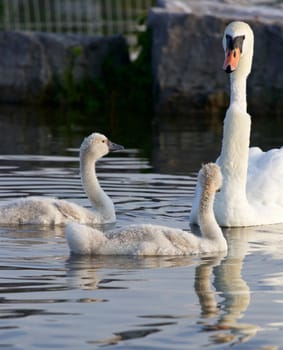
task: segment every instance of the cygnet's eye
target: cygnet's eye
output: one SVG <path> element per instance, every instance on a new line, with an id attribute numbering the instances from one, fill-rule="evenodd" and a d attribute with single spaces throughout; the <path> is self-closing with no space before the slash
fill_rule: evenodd
<path id="1" fill-rule="evenodd" d="M 103 138 L 102 143 L 106 143 L 106 140 L 104 139 Z"/>

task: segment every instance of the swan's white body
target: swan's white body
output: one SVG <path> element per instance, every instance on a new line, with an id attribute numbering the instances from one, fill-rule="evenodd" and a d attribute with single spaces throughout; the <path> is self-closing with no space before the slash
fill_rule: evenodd
<path id="1" fill-rule="evenodd" d="M 283 147 L 265 152 L 256 147 L 249 149 L 251 118 L 247 112 L 246 93 L 246 81 L 251 69 L 253 53 L 253 33 L 250 27 L 244 22 L 232 22 L 226 28 L 223 39 L 223 45 L 227 55 L 229 49 L 226 45 L 227 37 L 231 40 L 238 40 L 234 38 L 242 38 L 242 48 L 237 66 L 233 70 L 230 66 L 226 71 L 231 72 L 231 92 L 230 105 L 225 116 L 221 155 L 217 161 L 221 168 L 223 176 L 223 184 L 221 192 L 216 195 L 214 206 L 215 215 L 218 223 L 222 226 L 232 227 L 248 226 L 281 223 L 283 222 Z M 190 217 L 190 223 L 198 223 L 197 211 L 199 199 L 199 184 L 197 184 Z"/>
<path id="2" fill-rule="evenodd" d="M 149 255 L 153 256 L 168 255 L 188 255 L 208 253 L 213 253 L 227 250 L 227 244 L 222 232 L 215 219 L 213 211 L 213 202 L 216 190 L 220 189 L 222 178 L 219 166 L 211 163 L 204 166 L 200 172 L 199 177 L 202 190 L 199 212 L 200 229 L 203 236 L 199 237 L 191 233 L 178 229 L 156 225 L 133 225 L 123 228 L 105 233 L 93 228 L 75 223 L 68 224 L 65 229 L 66 236 L 71 253 L 82 255 Z"/>
<path id="3" fill-rule="evenodd" d="M 104 135 L 98 133 L 94 133 L 84 139 L 80 148 L 80 169 L 82 184 L 89 199 L 96 211 L 90 210 L 73 203 L 55 198 L 41 197 L 32 197 L 22 198 L 5 203 L 0 206 L 0 224 L 31 224 L 54 225 L 61 225 L 71 221 L 74 221 L 87 224 L 93 224 L 114 222 L 116 218 L 114 205 L 112 201 L 100 186 L 95 173 L 95 162 L 110 151 L 115 150 L 122 149 L 123 147 L 110 142 Z"/>

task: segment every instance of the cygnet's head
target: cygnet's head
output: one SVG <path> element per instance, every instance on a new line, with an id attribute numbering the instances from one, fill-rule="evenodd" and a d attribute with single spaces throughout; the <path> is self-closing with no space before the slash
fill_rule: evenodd
<path id="1" fill-rule="evenodd" d="M 98 133 L 92 133 L 92 134 L 85 138 L 81 145 L 80 149 L 80 153 L 82 154 L 86 154 L 91 155 L 94 159 L 98 159 L 102 157 L 112 151 L 124 150 L 123 146 L 116 144 L 110 141 L 107 137 L 102 134 Z"/>
<path id="2" fill-rule="evenodd" d="M 222 185 L 222 179 L 223 181 L 222 174 L 220 168 L 217 164 L 213 163 L 208 163 L 204 165 L 203 165 L 199 173 L 198 177 L 202 187 L 204 190 L 204 188 L 208 190 L 213 193 L 214 192 L 219 191 Z"/>
<path id="3" fill-rule="evenodd" d="M 253 54 L 254 38 L 253 32 L 251 28 L 247 23 L 239 21 L 234 21 L 229 24 L 226 28 L 223 37 L 223 46 L 225 54 L 225 60 L 223 65 L 223 69 L 228 73 L 232 73 L 233 71 L 237 70 L 241 63 L 242 69 L 244 69 L 246 74 L 249 74 L 251 67 Z"/>

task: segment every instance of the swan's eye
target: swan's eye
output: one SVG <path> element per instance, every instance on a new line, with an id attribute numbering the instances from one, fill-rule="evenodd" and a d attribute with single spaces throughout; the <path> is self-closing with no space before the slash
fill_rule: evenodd
<path id="1" fill-rule="evenodd" d="M 105 143 L 106 141 L 107 140 L 102 140 L 102 143 Z"/>

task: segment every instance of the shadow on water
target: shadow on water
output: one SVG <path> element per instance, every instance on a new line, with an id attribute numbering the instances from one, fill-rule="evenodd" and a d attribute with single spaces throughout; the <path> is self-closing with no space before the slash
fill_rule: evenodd
<path id="1" fill-rule="evenodd" d="M 38 154 L 53 155 L 58 154 L 63 155 L 67 154 L 69 148 L 78 148 L 83 138 L 92 132 L 97 131 L 104 133 L 112 140 L 122 144 L 127 148 L 137 148 L 140 154 L 150 159 L 154 171 L 160 173 L 182 174 L 186 175 L 198 171 L 202 163 L 210 161 L 215 161 L 220 153 L 224 113 L 218 114 L 211 114 L 200 112 L 188 112 L 188 117 L 178 116 L 167 116 L 156 118 L 152 124 L 150 115 L 142 116 L 138 113 L 131 115 L 115 115 L 115 118 L 102 115 L 83 115 L 81 111 L 71 110 L 60 108 L 42 108 L 22 106 L 0 106 L 0 125 L 2 132 L 0 154 Z M 273 119 L 271 123 L 267 117 L 259 119 L 252 118 L 251 146 L 260 146 L 264 151 L 272 147 L 280 147 L 283 143 L 282 131 L 283 127 L 283 118 Z"/>
<path id="2" fill-rule="evenodd" d="M 201 164 L 215 159 L 219 153 L 221 145 L 222 129 L 222 121 L 220 116 L 216 115 L 209 117 L 203 113 L 195 114 L 187 118 L 181 117 L 161 117 L 156 125 L 156 130 L 154 140 L 154 145 L 152 153 L 152 161 L 155 171 L 161 173 L 188 174 L 189 172 L 199 170 Z"/>
<path id="3" fill-rule="evenodd" d="M 79 110 L 75 110 L 52 107 L 53 108 L 30 106 L 23 106 L 1 105 L 0 110 L 1 143 L 0 148 L 0 154 L 46 154 L 51 155 L 58 154 L 62 155 L 66 154 L 67 148 L 74 147 L 79 147 L 83 138 L 91 133 L 96 131 L 104 133 L 111 139 L 115 140 L 118 143 L 124 143 L 126 148 L 137 148 L 143 153 L 147 155 L 151 147 L 151 137 L 150 116 L 143 117 L 132 115 L 115 115 L 115 120 L 113 120 L 107 115 L 96 114 L 92 115 L 85 115 Z"/>
<path id="4" fill-rule="evenodd" d="M 193 171 L 198 171 L 202 163 L 216 160 L 219 155 L 221 150 L 222 138 L 223 120 L 225 116 L 225 111 L 218 114 L 210 114 L 202 112 L 198 112 L 190 113 L 188 110 L 188 116 L 167 116 L 161 117 L 156 121 L 154 129 L 154 143 L 152 151 L 152 160 L 153 168 L 156 172 L 165 173 L 183 174 L 186 175 Z M 252 117 L 252 127 L 250 145 L 259 147 L 265 150 L 283 145 L 283 118 L 274 119 L 270 120 L 268 116 L 265 118 L 258 118 Z"/>

